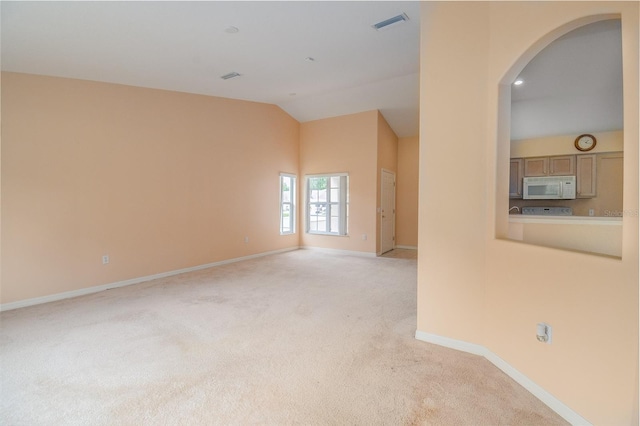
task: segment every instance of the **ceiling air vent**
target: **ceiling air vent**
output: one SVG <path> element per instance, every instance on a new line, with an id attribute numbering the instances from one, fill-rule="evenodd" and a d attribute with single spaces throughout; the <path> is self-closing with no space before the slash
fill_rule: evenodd
<path id="1" fill-rule="evenodd" d="M 220 77 L 224 80 L 227 80 L 233 78 L 241 76 L 242 75 L 236 72 L 232 72 L 227 74 L 226 74 Z"/>
<path id="2" fill-rule="evenodd" d="M 392 26 L 397 26 L 409 20 L 408 16 L 404 13 L 393 17 L 372 25 L 372 27 L 378 31 L 389 28 Z"/>

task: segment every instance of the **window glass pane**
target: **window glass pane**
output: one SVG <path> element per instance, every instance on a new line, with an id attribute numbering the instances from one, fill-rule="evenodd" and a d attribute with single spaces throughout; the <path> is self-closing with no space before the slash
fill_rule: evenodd
<path id="1" fill-rule="evenodd" d="M 328 188 L 327 187 L 327 178 L 325 177 L 311 177 L 313 178 L 309 178 L 309 185 L 310 189 L 317 189 L 319 190 Z"/>
<path id="2" fill-rule="evenodd" d="M 333 203 L 330 205 L 331 211 L 331 217 L 339 217 L 339 204 L 337 203 Z"/>
<path id="3" fill-rule="evenodd" d="M 291 219 L 291 205 L 289 204 L 283 204 L 282 209 L 282 231 L 280 232 L 292 232 Z"/>
<path id="4" fill-rule="evenodd" d="M 327 232 L 327 222 L 326 218 L 327 210 L 325 204 L 317 203 L 313 203 L 309 205 L 310 230 L 313 231 L 323 232 Z"/>
<path id="5" fill-rule="evenodd" d="M 339 218 L 337 217 L 332 217 L 331 220 L 331 232 L 339 232 Z"/>
<path id="6" fill-rule="evenodd" d="M 294 206 L 296 187 L 295 189 L 296 178 L 293 176 L 288 176 L 280 175 L 280 234 L 289 234 L 295 232 L 295 204 Z"/>
<path id="7" fill-rule="evenodd" d="M 290 202 L 291 200 L 291 189 L 292 191 L 291 178 L 289 177 L 283 177 L 282 180 L 282 202 Z"/>
<path id="8" fill-rule="evenodd" d="M 307 195 L 306 222 L 306 226 L 307 232 L 318 233 L 324 233 L 338 235 L 346 235 L 347 222 L 347 206 L 345 202 L 348 195 L 347 176 L 335 175 L 337 176 L 310 176 L 306 178 Z"/>
<path id="9" fill-rule="evenodd" d="M 318 228 L 318 223 L 317 216 L 310 216 L 309 219 L 309 230 L 312 231 L 319 231 Z"/>

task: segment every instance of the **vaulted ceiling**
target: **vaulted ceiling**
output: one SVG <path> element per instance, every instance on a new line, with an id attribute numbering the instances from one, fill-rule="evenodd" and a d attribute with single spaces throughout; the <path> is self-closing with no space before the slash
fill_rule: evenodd
<path id="1" fill-rule="evenodd" d="M 276 104 L 300 122 L 375 109 L 380 110 L 399 137 L 418 135 L 419 2 L 388 1 L 312 2 L 217 1 L 212 2 L 11 2 L 2 1 L 2 70 L 84 79 L 225 97 Z M 377 31 L 372 25 L 404 13 L 408 20 Z M 235 71 L 241 76 L 225 80 L 220 77 Z"/>
<path id="2" fill-rule="evenodd" d="M 419 129 L 419 1 L 323 1 L 281 2 L 275 1 L 119 2 L 15 2 L 1 1 L 2 70 L 83 79 L 224 97 L 276 104 L 300 122 L 370 110 L 379 109 L 399 137 L 416 136 Z M 611 130 L 622 127 L 622 82 L 620 21 L 605 21 L 576 30 L 548 46 L 521 73 L 524 85 L 512 89 L 512 139 L 558 134 Z M 403 14 L 408 19 L 377 31 L 372 25 Z M 220 77 L 233 72 L 240 75 L 226 80 Z"/>

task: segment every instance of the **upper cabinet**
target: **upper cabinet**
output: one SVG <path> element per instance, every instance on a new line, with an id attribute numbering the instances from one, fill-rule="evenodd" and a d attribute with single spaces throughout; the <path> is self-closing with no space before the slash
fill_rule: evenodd
<path id="1" fill-rule="evenodd" d="M 602 186 L 604 192 L 600 198 L 604 200 L 597 206 L 601 210 L 618 208 L 622 203 L 622 178 L 623 152 L 610 152 L 608 153 L 569 155 L 561 156 L 514 158 L 510 159 L 509 192 L 509 198 L 514 199 L 523 198 L 523 177 L 550 176 L 576 176 L 576 198 L 582 199 L 598 197 L 597 187 Z M 616 208 L 608 208 L 612 205 Z"/>
<path id="2" fill-rule="evenodd" d="M 596 190 L 597 176 L 597 159 L 596 154 L 577 155 L 576 195 L 577 198 L 594 198 L 597 194 Z"/>
<path id="3" fill-rule="evenodd" d="M 510 160 L 509 190 L 509 198 L 523 198 L 523 181 L 524 159 L 520 158 L 514 158 Z"/>
<path id="4" fill-rule="evenodd" d="M 524 177 L 550 176 L 558 176 L 575 175 L 576 171 L 576 157 L 573 155 L 567 155 L 563 156 L 539 157 L 524 158 Z"/>
<path id="5" fill-rule="evenodd" d="M 572 155 L 568 155 L 564 156 L 559 156 L 549 157 L 549 176 L 568 176 L 575 175 L 576 171 L 576 156 Z"/>
<path id="6" fill-rule="evenodd" d="M 548 175 L 549 165 L 549 157 L 534 157 L 532 158 L 524 158 L 524 176 L 528 177 L 533 176 L 544 176 Z"/>

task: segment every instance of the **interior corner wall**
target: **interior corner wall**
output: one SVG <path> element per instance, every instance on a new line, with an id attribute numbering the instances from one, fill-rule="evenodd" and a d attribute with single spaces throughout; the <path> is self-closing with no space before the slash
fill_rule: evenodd
<path id="1" fill-rule="evenodd" d="M 128 280 L 260 253 L 298 247 L 298 235 L 279 236 L 279 172 L 299 174 L 299 123 L 275 105 L 103 83 L 12 73 L 2 73 L 2 289 L 1 300 L 3 304 Z M 109 254 L 110 262 L 103 266 L 101 256 Z"/>
<path id="2" fill-rule="evenodd" d="M 396 243 L 399 246 L 410 247 L 418 247 L 418 207 L 419 187 L 418 183 L 419 177 L 419 136 L 413 137 L 399 138 L 398 143 L 398 159 L 396 217 Z"/>
<path id="3" fill-rule="evenodd" d="M 377 149 L 377 167 L 376 172 L 377 176 L 376 203 L 376 252 L 381 253 L 381 189 L 382 169 L 393 172 L 397 180 L 398 160 L 398 138 L 380 112 L 378 112 Z"/>
<path id="4" fill-rule="evenodd" d="M 489 29 L 487 24 L 489 13 L 488 4 L 481 2 L 423 2 L 421 8 L 421 37 L 419 182 L 418 271 L 418 307 L 417 330 L 473 343 L 481 343 L 485 273 L 484 247 L 486 242 L 485 219 L 485 177 L 486 151 L 482 141 L 486 140 L 487 128 L 486 110 L 488 90 L 486 79 Z"/>
<path id="5" fill-rule="evenodd" d="M 418 331 L 481 345 L 592 424 L 630 425 L 637 421 L 637 410 L 638 320 L 638 136 L 639 132 L 638 85 L 638 2 L 431 2 L 421 5 L 421 41 L 420 190 L 418 274 Z M 594 16 L 616 14 L 622 17 L 624 95 L 624 203 L 622 259 L 542 247 L 496 238 L 496 228 L 507 221 L 508 151 L 508 136 L 497 113 L 505 98 L 499 89 L 505 76 L 520 58 L 552 33 L 572 23 L 592 20 Z M 553 344 L 543 344 L 534 339 L 537 322 L 546 322 L 553 326 Z M 447 176 L 447 185 L 442 185 L 443 176 Z"/>
<path id="6" fill-rule="evenodd" d="M 300 168 L 301 178 L 300 207 L 299 211 L 301 216 L 299 223 L 304 224 L 305 205 L 304 176 L 314 174 L 342 173 L 349 173 L 349 203 L 348 236 L 308 234 L 304 229 L 300 230 L 301 246 L 370 253 L 376 254 L 376 183 L 378 110 L 364 112 L 300 123 Z"/>

